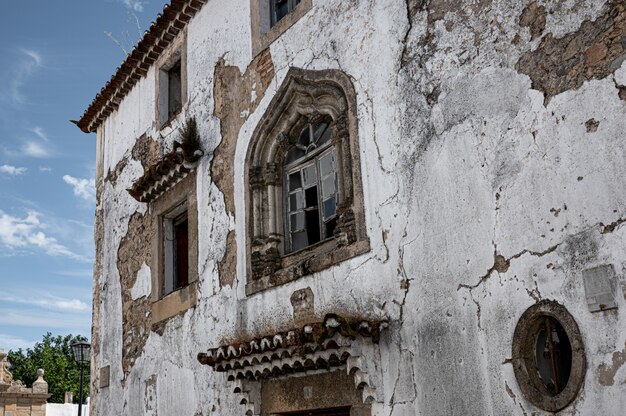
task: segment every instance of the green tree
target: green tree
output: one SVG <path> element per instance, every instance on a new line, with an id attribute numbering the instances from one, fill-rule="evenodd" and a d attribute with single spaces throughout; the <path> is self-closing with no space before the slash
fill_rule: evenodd
<path id="1" fill-rule="evenodd" d="M 87 341 L 86 337 L 69 335 L 63 336 L 54 336 L 48 332 L 41 342 L 36 343 L 32 349 L 12 351 L 8 352 L 8 360 L 11 364 L 14 380 L 21 380 L 26 386 L 31 386 L 37 377 L 37 371 L 40 367 L 45 370 L 44 378 L 48 384 L 51 396 L 48 402 L 53 403 L 64 403 L 64 392 L 72 391 L 76 404 L 79 399 L 80 366 L 75 362 L 70 345 L 76 342 Z M 85 365 L 84 397 L 89 396 L 89 365 Z"/>

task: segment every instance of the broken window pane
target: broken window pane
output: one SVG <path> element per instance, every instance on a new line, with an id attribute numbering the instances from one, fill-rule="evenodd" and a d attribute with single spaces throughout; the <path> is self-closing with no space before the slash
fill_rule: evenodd
<path id="1" fill-rule="evenodd" d="M 319 218 L 319 211 L 316 209 L 314 209 L 309 211 L 305 211 L 306 221 L 306 228 L 308 236 L 308 243 L 309 245 L 317 243 L 321 240 L 321 236 Z"/>
<path id="2" fill-rule="evenodd" d="M 289 192 L 293 191 L 302 187 L 300 172 L 301 171 L 299 171 L 289 175 Z"/>
<path id="3" fill-rule="evenodd" d="M 315 186 L 305 190 L 305 196 L 306 208 L 310 208 L 319 206 L 318 205 L 318 196 L 317 187 Z"/>
<path id="4" fill-rule="evenodd" d="M 318 180 L 315 165 L 313 164 L 304 168 L 302 172 L 303 172 L 303 183 L 304 187 L 308 187 L 316 184 Z"/>

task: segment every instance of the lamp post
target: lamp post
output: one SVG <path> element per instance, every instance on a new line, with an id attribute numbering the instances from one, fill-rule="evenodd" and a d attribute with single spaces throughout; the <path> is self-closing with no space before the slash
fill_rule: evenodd
<path id="1" fill-rule="evenodd" d="M 78 412 L 78 416 L 82 416 L 83 393 L 83 389 L 84 371 L 83 364 L 90 364 L 90 344 L 85 342 L 79 342 L 71 345 L 75 361 L 79 364 L 80 368 L 80 375 L 79 396 L 80 398 Z"/>

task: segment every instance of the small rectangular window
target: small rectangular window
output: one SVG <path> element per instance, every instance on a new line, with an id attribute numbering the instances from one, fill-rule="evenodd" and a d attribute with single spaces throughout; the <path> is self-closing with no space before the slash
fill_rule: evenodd
<path id="1" fill-rule="evenodd" d="M 173 218 L 167 216 L 163 220 L 163 235 L 165 275 L 164 276 L 164 291 L 163 296 L 189 285 L 189 248 L 187 212 L 186 211 Z"/>
<path id="2" fill-rule="evenodd" d="M 181 62 L 179 58 L 167 72 L 168 86 L 168 119 L 177 113 L 182 108 L 182 94 L 181 71 Z"/>
<path id="3" fill-rule="evenodd" d="M 300 0 L 270 0 L 270 19 L 271 23 L 270 27 L 272 27 L 293 10 L 300 2 Z"/>

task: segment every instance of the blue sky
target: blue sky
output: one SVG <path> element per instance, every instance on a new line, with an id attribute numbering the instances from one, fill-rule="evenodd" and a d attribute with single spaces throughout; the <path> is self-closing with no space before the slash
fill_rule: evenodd
<path id="1" fill-rule="evenodd" d="M 94 252 L 92 239 L 95 196 L 93 181 L 95 166 L 95 135 L 83 133 L 68 120 L 78 118 L 125 57 L 124 50 L 129 51 L 145 29 L 162 9 L 164 1 L 106 0 L 21 0 L 3 2 L 0 31 L 0 348 L 7 350 L 30 347 L 47 332 L 63 335 L 70 333 L 89 336 L 91 323 L 92 271 Z"/>

